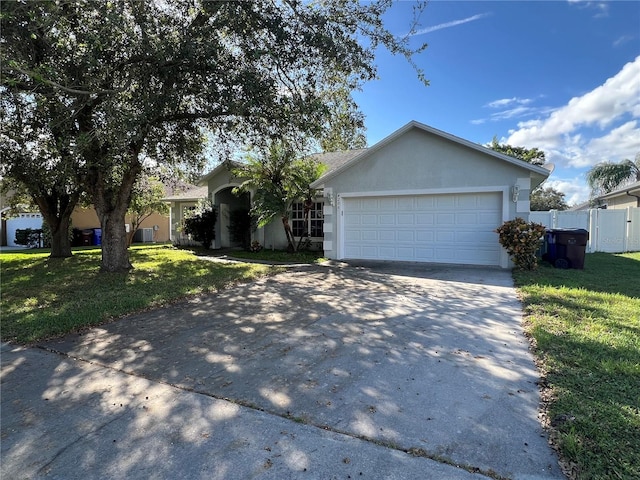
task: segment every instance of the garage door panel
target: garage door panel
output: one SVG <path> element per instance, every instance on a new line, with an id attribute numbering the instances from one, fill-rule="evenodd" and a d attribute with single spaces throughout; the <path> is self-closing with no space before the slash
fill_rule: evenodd
<path id="1" fill-rule="evenodd" d="M 397 208 L 396 205 L 396 199 L 393 197 L 388 197 L 386 198 L 382 198 L 378 201 L 378 205 L 377 208 L 381 210 L 393 210 Z"/>
<path id="2" fill-rule="evenodd" d="M 419 196 L 414 198 L 416 198 L 416 210 L 433 209 L 435 206 L 435 200 L 434 196 Z"/>
<path id="3" fill-rule="evenodd" d="M 455 223 L 455 214 L 453 213 L 448 213 L 446 214 L 437 214 L 435 218 L 437 226 L 438 225 L 454 225 Z"/>
<path id="4" fill-rule="evenodd" d="M 434 249 L 430 248 L 417 248 L 415 249 L 416 259 L 418 261 L 434 261 Z"/>
<path id="5" fill-rule="evenodd" d="M 456 216 L 456 225 L 478 225 L 478 214 L 474 213 L 457 213 Z"/>
<path id="6" fill-rule="evenodd" d="M 407 231 L 398 231 L 397 234 L 397 238 L 399 242 L 415 242 L 415 236 L 416 232 L 415 232 L 411 230 Z"/>
<path id="7" fill-rule="evenodd" d="M 378 239 L 383 242 L 387 242 L 396 240 L 396 232 L 392 230 L 382 230 L 378 232 Z M 398 232 L 399 235 L 402 232 Z M 401 240 L 400 237 L 399 240 Z"/>
<path id="8" fill-rule="evenodd" d="M 436 203 L 435 201 L 436 208 L 443 210 L 452 210 L 456 208 L 456 201 L 455 196 L 451 195 L 447 196 L 441 195 L 443 196 L 436 196 Z"/>
<path id="9" fill-rule="evenodd" d="M 401 213 L 397 215 L 397 221 L 398 225 L 402 225 L 413 226 L 416 224 L 416 218 L 414 214 L 405 214 Z"/>
<path id="10" fill-rule="evenodd" d="M 430 226 L 435 224 L 435 215 L 433 214 L 417 214 L 416 217 L 416 224 L 419 225 L 423 225 Z"/>
<path id="11" fill-rule="evenodd" d="M 412 197 L 407 196 L 409 197 L 399 197 L 396 203 L 395 209 L 396 208 L 402 211 L 410 211 L 415 209 L 415 199 L 416 198 Z"/>
<path id="12" fill-rule="evenodd" d="M 434 240 L 434 231 L 425 231 L 419 230 L 417 231 L 416 232 L 416 241 L 420 243 L 429 242 L 433 242 Z"/>
<path id="13" fill-rule="evenodd" d="M 448 230 L 445 230 L 441 231 L 436 231 L 435 234 L 435 241 L 438 243 L 445 243 L 452 244 L 455 239 L 455 231 Z"/>
<path id="14" fill-rule="evenodd" d="M 378 208 L 378 200 L 376 199 L 364 199 L 360 201 L 360 210 L 365 211 L 370 211 Z"/>
<path id="15" fill-rule="evenodd" d="M 349 231 L 345 231 L 345 240 L 347 244 L 349 244 L 353 242 L 358 242 L 361 240 L 362 236 L 362 232 L 357 230 L 347 230 Z"/>
<path id="16" fill-rule="evenodd" d="M 498 193 L 457 194 L 351 198 L 345 198 L 343 205 L 343 258 L 379 259 L 493 265 L 500 265 L 501 253 L 497 235 L 494 231 L 501 223 L 502 196 Z"/>
<path id="17" fill-rule="evenodd" d="M 362 230 L 360 236 L 360 240 L 364 242 L 369 242 L 367 241 L 376 242 L 379 240 L 378 235 L 378 231 L 376 230 Z"/>
<path id="18" fill-rule="evenodd" d="M 457 207 L 463 209 L 476 209 L 478 206 L 478 197 L 475 195 L 467 195 L 465 196 L 459 196 L 457 199 Z"/>
<path id="19" fill-rule="evenodd" d="M 481 225 L 493 226 L 495 221 L 495 214 L 491 212 L 479 212 L 478 215 L 478 223 Z M 493 228 L 497 228 L 497 225 L 496 227 Z"/>
<path id="20" fill-rule="evenodd" d="M 361 215 L 359 214 L 350 213 L 345 215 L 345 224 L 349 225 L 353 227 L 357 226 L 361 224 Z"/>

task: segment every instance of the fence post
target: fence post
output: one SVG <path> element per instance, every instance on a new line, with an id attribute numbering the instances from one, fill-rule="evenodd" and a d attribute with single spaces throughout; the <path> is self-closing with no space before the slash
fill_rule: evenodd
<path id="1" fill-rule="evenodd" d="M 599 239 L 598 213 L 598 209 L 589 209 L 589 231 L 590 233 L 588 243 L 588 249 L 589 253 L 594 253 L 598 251 Z"/>

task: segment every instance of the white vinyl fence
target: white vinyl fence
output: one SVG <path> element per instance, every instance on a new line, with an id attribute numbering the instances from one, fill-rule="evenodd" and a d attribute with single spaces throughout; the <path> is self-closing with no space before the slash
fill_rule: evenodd
<path id="1" fill-rule="evenodd" d="M 601 252 L 615 253 L 640 251 L 640 207 L 629 207 L 625 209 L 593 209 L 586 211 L 558 211 L 554 210 L 543 212 L 531 212 L 529 216 L 530 221 L 543 224 L 548 228 L 586 229 L 589 233 L 589 239 L 586 249 L 586 253 Z"/>

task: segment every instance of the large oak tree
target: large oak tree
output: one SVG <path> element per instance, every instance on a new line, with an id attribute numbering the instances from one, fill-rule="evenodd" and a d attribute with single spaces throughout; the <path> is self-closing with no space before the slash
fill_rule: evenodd
<path id="1" fill-rule="evenodd" d="M 201 166 L 203 137 L 214 135 L 222 145 L 225 139 L 256 142 L 259 138 L 272 139 L 295 132 L 319 137 L 330 115 L 325 92 L 337 89 L 331 80 L 338 78 L 350 90 L 375 77 L 374 52 L 381 44 L 411 60 L 412 51 L 408 47 L 409 35 L 399 40 L 384 28 L 381 17 L 392 2 L 385 0 L 363 3 L 353 0 L 340 0 L 320 2 L 254 0 L 249 2 L 185 0 L 125 0 L 97 2 L 88 0 L 2 3 L 2 93 L 33 105 L 55 104 L 60 111 L 46 119 L 44 125 L 52 130 L 64 118 L 65 144 L 71 151 L 70 159 L 61 162 L 62 171 L 72 164 L 100 217 L 102 229 L 103 271 L 125 271 L 130 268 L 124 222 L 135 182 L 145 167 L 157 165 L 165 169 Z"/>

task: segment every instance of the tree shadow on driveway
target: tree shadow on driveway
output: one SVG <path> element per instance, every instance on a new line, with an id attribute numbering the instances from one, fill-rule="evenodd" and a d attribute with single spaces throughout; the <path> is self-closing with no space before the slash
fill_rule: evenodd
<path id="1" fill-rule="evenodd" d="M 233 403 L 224 408 L 246 406 L 287 420 L 405 451 L 422 452 L 428 456 L 509 477 L 535 475 L 562 478 L 538 423 L 537 374 L 520 327 L 521 310 L 510 283 L 510 274 L 499 270 L 435 268 L 431 271 L 392 271 L 370 267 L 316 267 L 285 273 L 138 315 L 56 341 L 45 343 L 42 347 L 154 383 L 166 384 Z M 198 419 L 186 417 L 184 429 L 198 424 Z"/>

